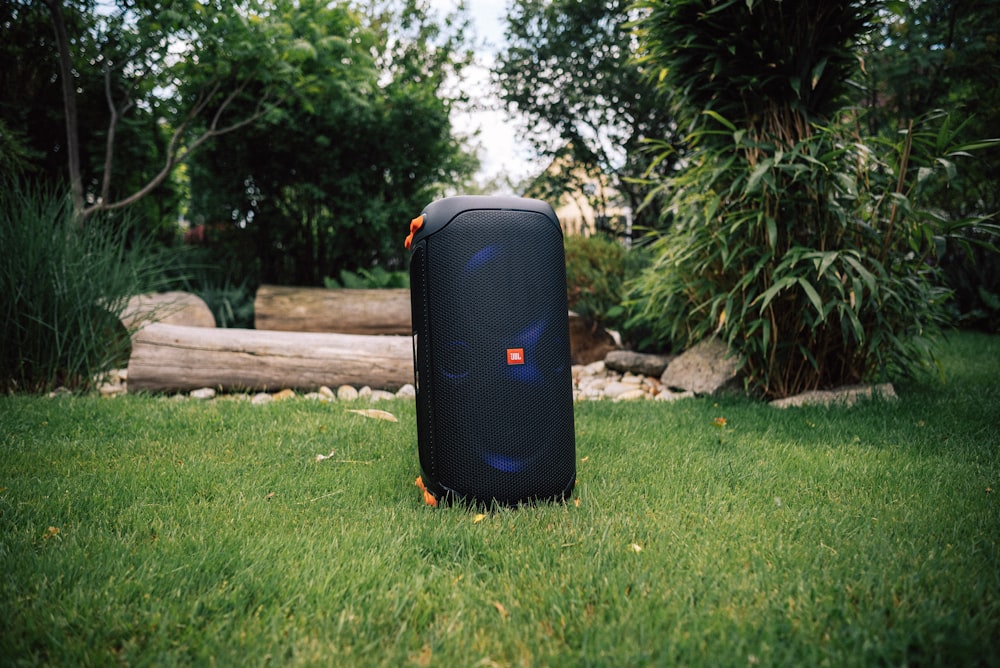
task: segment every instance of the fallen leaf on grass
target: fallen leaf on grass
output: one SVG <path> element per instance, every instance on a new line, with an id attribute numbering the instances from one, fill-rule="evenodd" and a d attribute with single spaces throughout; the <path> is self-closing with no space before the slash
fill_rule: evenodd
<path id="1" fill-rule="evenodd" d="M 497 610 L 503 619 L 507 619 L 508 613 L 504 606 L 499 602 L 494 601 L 492 604 Z"/>
<path id="2" fill-rule="evenodd" d="M 642 551 L 643 549 L 641 546 L 635 543 L 632 543 L 630 547 L 631 547 L 631 549 L 637 553 Z"/>
<path id="3" fill-rule="evenodd" d="M 378 419 L 393 422 L 398 422 L 398 419 L 392 414 L 386 411 L 377 409 L 348 409 L 348 412 L 358 414 L 371 419 Z"/>
<path id="4" fill-rule="evenodd" d="M 486 517 L 486 515 L 482 513 L 478 513 L 480 514 L 475 515 L 473 519 L 473 524 L 477 524 L 483 521 Z"/>
<path id="5" fill-rule="evenodd" d="M 325 455 L 319 454 L 316 455 L 316 462 L 320 462 L 324 460 L 332 458 L 335 454 L 336 450 L 332 450 L 329 455 Z"/>
<path id="6" fill-rule="evenodd" d="M 589 460 L 589 456 L 586 456 L 582 458 L 581 461 L 583 463 L 587 462 Z"/>

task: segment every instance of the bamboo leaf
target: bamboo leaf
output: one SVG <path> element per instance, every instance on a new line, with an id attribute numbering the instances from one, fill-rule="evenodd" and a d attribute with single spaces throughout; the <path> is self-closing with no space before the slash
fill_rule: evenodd
<path id="1" fill-rule="evenodd" d="M 799 278 L 798 282 L 814 307 L 821 316 L 824 315 L 823 303 L 820 296 L 813 285 L 806 278 Z"/>

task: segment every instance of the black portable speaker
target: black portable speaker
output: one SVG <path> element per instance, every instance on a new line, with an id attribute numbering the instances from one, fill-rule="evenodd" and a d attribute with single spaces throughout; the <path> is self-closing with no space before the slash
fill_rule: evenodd
<path id="1" fill-rule="evenodd" d="M 454 500 L 511 505 L 529 501 L 566 499 L 575 485 L 575 443 L 564 246 L 561 229 L 552 208 L 542 201 L 512 197 L 462 197 L 435 200 L 412 222 L 406 244 L 411 253 L 411 294 L 419 458 L 422 475 L 417 481 L 428 504 Z"/>

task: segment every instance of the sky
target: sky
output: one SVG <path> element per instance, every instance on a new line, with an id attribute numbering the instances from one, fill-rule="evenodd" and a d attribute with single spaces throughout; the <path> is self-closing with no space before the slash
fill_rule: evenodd
<path id="1" fill-rule="evenodd" d="M 453 124 L 458 132 L 469 133 L 479 129 L 479 136 L 481 168 L 477 180 L 483 184 L 498 175 L 506 174 L 514 184 L 524 179 L 535 175 L 542 169 L 535 161 L 532 152 L 526 142 L 517 138 L 523 133 L 516 120 L 508 117 L 503 110 L 453 114 Z M 502 44 L 507 0 L 466 0 L 465 4 L 474 28 L 478 64 L 466 71 L 467 79 L 462 84 L 463 88 L 487 96 L 496 105 L 500 104 L 489 90 L 489 69 L 496 53 Z M 431 0 L 432 7 L 442 15 L 455 9 L 458 0 Z"/>

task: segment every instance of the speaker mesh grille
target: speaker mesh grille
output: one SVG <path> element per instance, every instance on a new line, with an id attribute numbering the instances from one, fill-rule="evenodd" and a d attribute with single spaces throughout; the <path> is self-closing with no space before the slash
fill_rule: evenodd
<path id="1" fill-rule="evenodd" d="M 428 266 L 419 289 L 426 293 L 431 383 L 427 397 L 432 415 L 424 429 L 434 454 L 421 453 L 422 464 L 433 464 L 438 483 L 459 495 L 508 503 L 562 495 L 575 477 L 575 453 L 564 256 L 561 231 L 546 217 L 530 211 L 466 211 L 427 239 L 426 257 L 420 259 Z"/>

